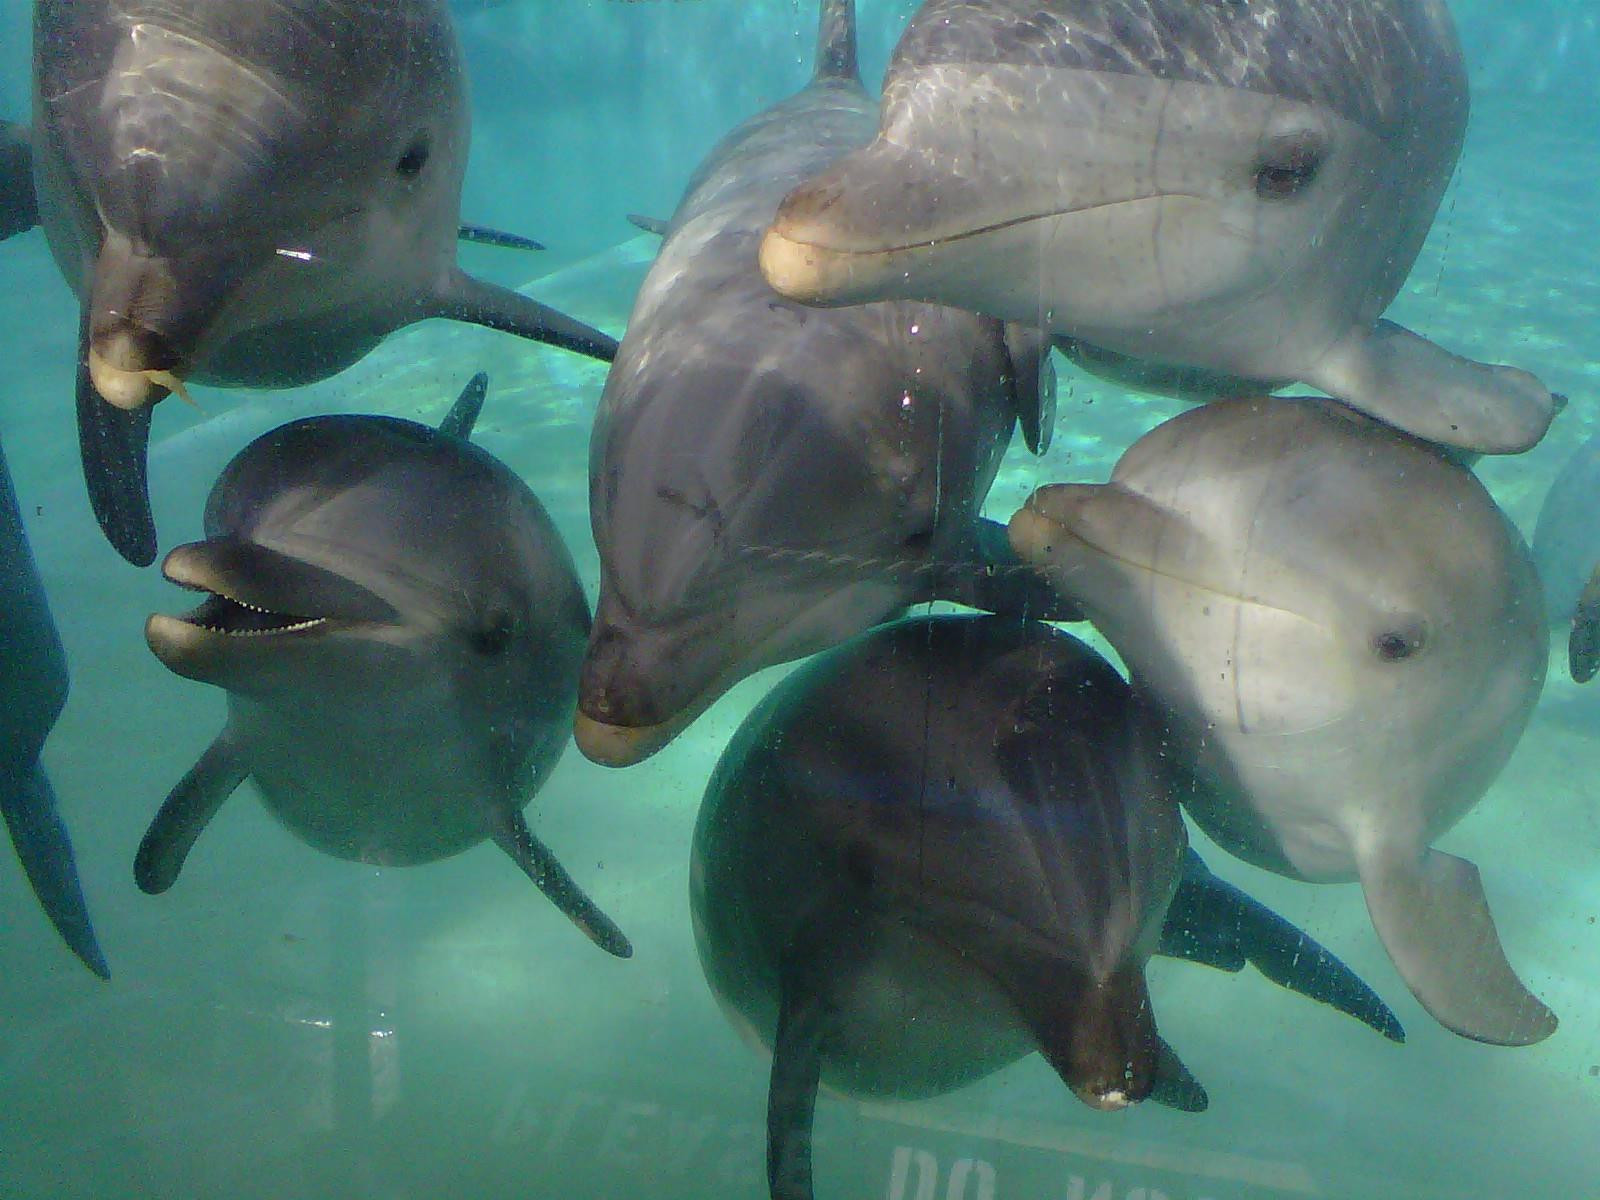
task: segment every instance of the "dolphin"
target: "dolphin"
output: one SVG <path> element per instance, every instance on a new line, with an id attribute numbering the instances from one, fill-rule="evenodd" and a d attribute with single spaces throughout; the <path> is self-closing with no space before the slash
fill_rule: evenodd
<path id="1" fill-rule="evenodd" d="M 393 330 L 431 316 L 486 325 L 609 361 L 616 345 L 608 336 L 515 292 L 472 278 L 455 264 L 459 201 L 469 139 L 468 105 L 456 32 L 444 0 L 398 0 L 380 5 L 307 0 L 37 0 L 34 27 L 34 166 L 40 217 L 56 262 L 82 303 L 77 409 L 85 475 L 97 519 L 120 554 L 141 566 L 155 561 L 156 539 L 145 478 L 151 404 L 190 381 L 226 386 L 289 387 L 328 377 L 358 360 Z"/>
<path id="2" fill-rule="evenodd" d="M 937 595 L 985 607 L 1055 604 L 1024 572 L 987 573 L 985 551 L 1009 554 L 1002 529 L 981 527 L 977 515 L 1019 417 L 1031 446 L 1043 448 L 1053 423 L 1054 379 L 1038 332 L 928 304 L 892 303 L 823 313 L 777 297 L 760 276 L 756 256 L 759 237 L 785 190 L 873 134 L 872 105 L 857 77 L 854 4 L 822 0 L 814 79 L 802 91 L 738 126 L 697 167 L 642 286 L 598 407 L 590 449 L 591 522 L 602 568 L 596 620 L 582 675 L 576 736 L 580 749 L 595 762 L 623 767 L 656 752 L 735 682 L 759 669 L 834 645 L 918 600 Z"/>
<path id="3" fill-rule="evenodd" d="M 1512 752 L 1540 695 L 1548 659 L 1542 596 L 1527 546 L 1476 478 L 1442 452 L 1328 400 L 1265 398 L 1217 402 L 1172 418 L 1139 440 L 1121 458 L 1108 485 L 1054 485 L 1038 490 L 1010 522 L 1012 545 L 1083 609 L 1127 663 L 1135 684 L 1169 715 L 1176 754 L 1203 783 L 1187 800 L 1188 811 L 1215 841 L 1257 866 L 1312 883 L 1360 879 L 1375 929 L 1403 978 L 1429 1014 L 1462 1036 L 1496 1044 L 1525 1045 L 1550 1035 L 1557 1018 L 1523 986 L 1505 958 L 1476 866 L 1428 846 L 1478 803 Z"/>
<path id="4" fill-rule="evenodd" d="M 66 703 L 69 685 L 67 660 L 34 562 L 4 453 L 0 446 L 0 808 L 19 859 L 43 910 L 68 946 L 92 972 L 109 979 L 109 969 L 97 941 L 79 881 L 72 846 L 50 782 L 40 762 L 42 747 Z"/>
<path id="5" fill-rule="evenodd" d="M 1110 1110 L 1150 1097 L 1189 1111 L 1206 1107 L 1206 1093 L 1158 1038 L 1142 968 L 1151 953 L 1172 953 L 1236 970 L 1250 957 L 1279 979 L 1339 1004 L 1397 1041 L 1403 1036 L 1393 1015 L 1339 960 L 1271 912 L 1212 876 L 1187 844 L 1159 720 L 1107 662 L 1078 640 L 1039 622 L 971 615 L 914 618 L 878 628 L 799 667 L 753 711 L 732 739 L 709 784 L 694 832 L 690 901 L 697 948 L 709 986 L 734 1024 L 773 1053 L 768 1120 L 769 1183 L 775 1199 L 810 1200 L 811 1125 L 819 1082 L 853 1097 L 921 1098 L 947 1092 L 1039 1050 L 1080 1100 Z"/>
<path id="6" fill-rule="evenodd" d="M 378 415 L 315 417 L 292 422 L 256 439 L 226 466 L 206 502 L 205 540 L 175 548 L 162 565 L 168 580 L 209 596 L 186 616 L 150 616 L 145 631 L 149 647 L 170 671 L 228 691 L 226 727 L 162 804 L 137 852 L 134 878 L 147 894 L 169 889 L 205 825 L 246 776 L 253 778 L 268 810 L 299 839 L 335 857 L 385 866 L 432 862 L 492 839 L 589 938 L 615 956 L 629 956 L 630 944 L 530 830 L 522 811 L 553 770 L 568 741 L 589 611 L 570 555 L 537 497 L 503 464 L 468 441 L 487 383 L 476 376 L 439 429 Z"/>
<path id="7" fill-rule="evenodd" d="M 28 129 L 10 122 L 0 121 L 0 241 L 37 225 L 38 215 L 32 176 L 32 157 Z"/>
<path id="8" fill-rule="evenodd" d="M 1570 623 L 1569 670 L 1575 682 L 1588 682 L 1600 669 L 1600 531 L 1595 520 L 1600 508 L 1600 435 L 1586 441 L 1561 470 L 1547 494 L 1537 518 L 1532 550 L 1545 591 L 1549 616 L 1554 622 Z"/>
<path id="9" fill-rule="evenodd" d="M 1442 0 L 1254 0 L 1232 3 L 1185 0 L 926 0 L 906 30 L 889 65 L 877 138 L 789 193 L 761 247 L 762 269 L 779 293 L 814 304 L 916 298 L 1045 325 L 1079 364 L 1140 388 L 1196 399 L 1259 394 L 1299 380 L 1410 433 L 1484 454 L 1523 451 L 1541 439 L 1557 407 L 1548 389 L 1526 371 L 1468 361 L 1381 317 L 1410 272 L 1459 155 L 1468 113 L 1468 86 L 1455 31 Z"/>

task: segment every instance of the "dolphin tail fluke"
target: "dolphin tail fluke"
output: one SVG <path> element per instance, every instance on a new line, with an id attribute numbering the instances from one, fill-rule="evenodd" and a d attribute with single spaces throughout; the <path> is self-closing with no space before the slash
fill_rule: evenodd
<path id="1" fill-rule="evenodd" d="M 1558 1018 L 1521 983 L 1504 955 L 1477 868 L 1472 863 L 1430 848 L 1420 856 L 1380 850 L 1363 854 L 1357 864 L 1373 925 L 1398 970 L 1423 1007 L 1448 1029 L 1473 1040 L 1502 1045 L 1530 1045 L 1554 1033 Z"/>
<path id="2" fill-rule="evenodd" d="M 0 241 L 27 230 L 39 222 L 33 178 L 29 129 L 23 126 L 8 122 L 0 122 Z"/>
<path id="3" fill-rule="evenodd" d="M 1517 454 L 1540 442 L 1559 407 L 1556 398 L 1535 376 L 1516 368 L 1486 364 L 1460 357 L 1392 322 L 1380 321 L 1368 337 L 1347 339 L 1301 378 L 1354 408 L 1414 436 L 1444 445 L 1487 454 Z"/>
<path id="4" fill-rule="evenodd" d="M 531 831 L 520 809 L 510 809 L 493 832 L 494 840 L 549 899 L 592 941 L 603 950 L 619 958 L 630 958 L 633 951 L 629 940 L 608 916 L 600 910 L 542 842 Z"/>
<path id="5" fill-rule="evenodd" d="M 151 565 L 157 555 L 157 537 L 148 493 L 147 454 L 153 402 L 128 411 L 114 406 L 103 399 L 92 384 L 88 363 L 87 314 L 84 314 L 76 382 L 76 407 L 82 468 L 92 510 L 109 543 L 129 562 L 140 567 Z"/>
<path id="6" fill-rule="evenodd" d="M 819 0 L 819 29 L 814 71 L 815 79 L 859 80 L 857 55 L 856 16 L 854 0 Z"/>
<path id="7" fill-rule="evenodd" d="M 42 767 L 35 763 L 16 777 L 0 780 L 0 808 L 18 856 L 40 905 L 66 944 L 94 974 L 108 980 L 111 974 L 95 935 L 78 876 L 73 849 L 51 785 Z"/>
<path id="8" fill-rule="evenodd" d="M 472 377 L 439 426 L 440 433 L 469 441 L 486 397 L 489 379 L 487 373 L 479 372 Z"/>
<path id="9" fill-rule="evenodd" d="M 249 774 L 249 767 L 225 728 L 166 798 L 142 840 L 135 857 L 134 874 L 137 885 L 144 892 L 152 895 L 164 892 L 174 884 L 193 845 L 225 801 Z"/>
<path id="10" fill-rule="evenodd" d="M 769 1085 L 767 1121 L 767 1168 L 771 1200 L 813 1200 L 812 1144 L 815 1109 L 820 1082 L 826 1009 L 824 999 L 804 983 L 804 972 L 786 971 L 782 982 Z"/>
<path id="11" fill-rule="evenodd" d="M 1317 941 L 1253 898 L 1211 873 L 1193 849 L 1189 850 L 1181 883 L 1169 908 L 1158 953 L 1232 972 L 1240 971 L 1247 961 L 1278 985 L 1332 1007 L 1360 1021 L 1394 1042 L 1405 1042 L 1405 1033 L 1396 1015 L 1364 981 Z"/>
<path id="12" fill-rule="evenodd" d="M 524 251 L 542 251 L 547 248 L 544 244 L 530 238 L 480 225 L 468 223 L 461 223 L 458 228 L 458 240 L 500 248 Z"/>
<path id="13" fill-rule="evenodd" d="M 474 278 L 456 269 L 450 276 L 421 315 L 441 317 L 479 325 L 559 347 L 605 362 L 614 360 L 617 349 L 617 340 L 590 326 L 517 292 Z"/>
<path id="14" fill-rule="evenodd" d="M 1569 669 L 1575 683 L 1588 683 L 1600 670 L 1600 565 L 1597 565 L 1581 594 L 1573 617 L 1569 643 Z"/>

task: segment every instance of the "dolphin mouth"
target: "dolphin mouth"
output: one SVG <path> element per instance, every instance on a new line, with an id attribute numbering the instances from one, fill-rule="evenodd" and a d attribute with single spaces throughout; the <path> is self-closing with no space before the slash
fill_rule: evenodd
<path id="1" fill-rule="evenodd" d="M 328 623 L 329 618 L 276 612 L 224 594 L 212 592 L 200 605 L 175 619 L 210 632 L 235 637 L 256 637 L 305 631 Z"/>

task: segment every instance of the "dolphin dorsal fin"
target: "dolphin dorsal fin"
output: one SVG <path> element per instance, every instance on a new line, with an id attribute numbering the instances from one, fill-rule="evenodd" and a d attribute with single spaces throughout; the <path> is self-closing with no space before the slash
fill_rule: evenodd
<path id="1" fill-rule="evenodd" d="M 485 399 L 488 383 L 488 373 L 480 372 L 473 376 L 439 425 L 439 432 L 469 441 Z"/>
<path id="2" fill-rule="evenodd" d="M 857 57 L 856 16 L 854 0 L 820 0 L 818 39 L 813 80 L 836 79 L 859 81 Z"/>

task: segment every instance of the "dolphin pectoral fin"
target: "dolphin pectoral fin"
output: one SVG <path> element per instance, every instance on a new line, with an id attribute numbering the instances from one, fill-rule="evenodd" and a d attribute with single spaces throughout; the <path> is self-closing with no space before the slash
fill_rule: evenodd
<path id="1" fill-rule="evenodd" d="M 1182 1112 L 1197 1113 L 1205 1111 L 1209 1105 L 1209 1097 L 1204 1087 L 1192 1074 L 1167 1042 L 1158 1038 L 1157 1060 L 1153 1087 L 1149 1097 L 1151 1101 Z"/>
<path id="2" fill-rule="evenodd" d="M 1581 593 L 1574 613 L 1568 645 L 1570 674 L 1573 681 L 1580 684 L 1589 682 L 1600 670 L 1600 565 L 1597 565 L 1587 584 Z"/>
<path id="3" fill-rule="evenodd" d="M 440 433 L 469 441 L 485 400 L 489 381 L 487 373 L 479 372 L 472 377 L 439 425 Z"/>
<path id="4" fill-rule="evenodd" d="M 32 170 L 30 132 L 26 127 L 9 122 L 0 122 L 0 241 L 32 228 L 38 221 L 37 201 Z"/>
<path id="5" fill-rule="evenodd" d="M 73 849 L 49 779 L 40 765 L 35 763 L 14 775 L 0 772 L 0 808 L 20 863 L 44 912 L 66 944 L 94 974 L 108 980 L 111 974 L 94 932 L 78 876 Z"/>
<path id="6" fill-rule="evenodd" d="M 613 361 L 617 348 L 616 340 L 586 324 L 519 293 L 469 276 L 458 269 L 448 274 L 430 303 L 425 305 L 421 315 L 441 317 L 479 325 L 559 347 L 605 362 Z"/>
<path id="7" fill-rule="evenodd" d="M 76 381 L 76 407 L 82 468 L 92 510 L 109 543 L 129 562 L 140 567 L 151 565 L 157 554 L 157 537 L 148 493 L 147 456 L 153 402 L 133 409 L 123 409 L 110 404 L 98 394 L 91 379 L 88 362 L 87 314 L 83 316 Z M 167 392 L 157 389 L 158 398 Z"/>
<path id="8" fill-rule="evenodd" d="M 1520 453 L 1540 442 L 1558 409 L 1558 401 L 1536 377 L 1517 368 L 1480 363 L 1454 354 L 1392 322 L 1380 321 L 1369 336 L 1347 339 L 1302 378 L 1346 404 L 1414 436 L 1445 445 L 1488 454 Z"/>
<path id="9" fill-rule="evenodd" d="M 1005 526 L 982 517 L 975 522 L 973 550 L 967 555 L 958 555 L 940 568 L 930 581 L 928 595 L 920 599 L 950 601 L 995 614 L 1074 623 L 1085 619 L 1080 607 L 1060 595 L 1034 567 L 1022 560 L 1012 548 Z"/>
<path id="10" fill-rule="evenodd" d="M 665 238 L 670 225 L 670 221 L 634 213 L 626 214 L 626 220 L 631 224 L 644 232 Z"/>
<path id="11" fill-rule="evenodd" d="M 530 238 L 480 225 L 467 223 L 461 223 L 458 228 L 458 240 L 500 248 L 528 251 L 542 251 L 547 248 L 544 244 Z"/>
<path id="12" fill-rule="evenodd" d="M 226 727 L 167 796 L 140 843 L 134 862 L 134 878 L 141 891 L 153 895 L 167 891 L 175 882 L 190 850 L 226 799 L 237 789 L 249 772 L 249 765 L 234 741 Z"/>
<path id="13" fill-rule="evenodd" d="M 1395 1042 L 1405 1042 L 1404 1030 L 1397 1017 L 1373 990 L 1324 946 L 1258 901 L 1213 874 L 1192 849 L 1188 853 L 1184 873 L 1166 917 L 1158 953 L 1237 973 L 1248 962 L 1278 985 L 1344 1012 Z"/>
<path id="14" fill-rule="evenodd" d="M 1051 445 L 1056 419 L 1057 397 L 1056 375 L 1050 355 L 1051 342 L 1041 330 L 1014 322 L 1004 324 L 1003 339 L 1010 362 L 1009 375 L 1019 423 L 1027 447 L 1035 456 L 1043 455 Z"/>
<path id="15" fill-rule="evenodd" d="M 1379 849 L 1362 854 L 1357 865 L 1373 924 L 1397 969 L 1424 1008 L 1449 1030 L 1474 1040 L 1501 1045 L 1528 1045 L 1547 1038 L 1557 1027 L 1557 1017 L 1525 988 L 1512 969 L 1502 949 L 1477 868 L 1472 863 L 1430 848 L 1417 859 L 1406 853 Z"/>
<path id="16" fill-rule="evenodd" d="M 785 971 L 782 983 L 770 1076 L 767 1121 L 767 1168 L 771 1200 L 813 1200 L 812 1143 L 814 1117 L 822 1064 L 826 1009 L 824 999 L 805 985 L 802 972 Z"/>
<path id="17" fill-rule="evenodd" d="M 521 810 L 509 807 L 501 819 L 496 820 L 492 836 L 496 843 L 555 905 L 592 941 L 603 950 L 619 958 L 630 958 L 633 952 L 630 942 L 617 926 L 600 910 L 566 871 L 547 847 L 532 833 Z"/>

